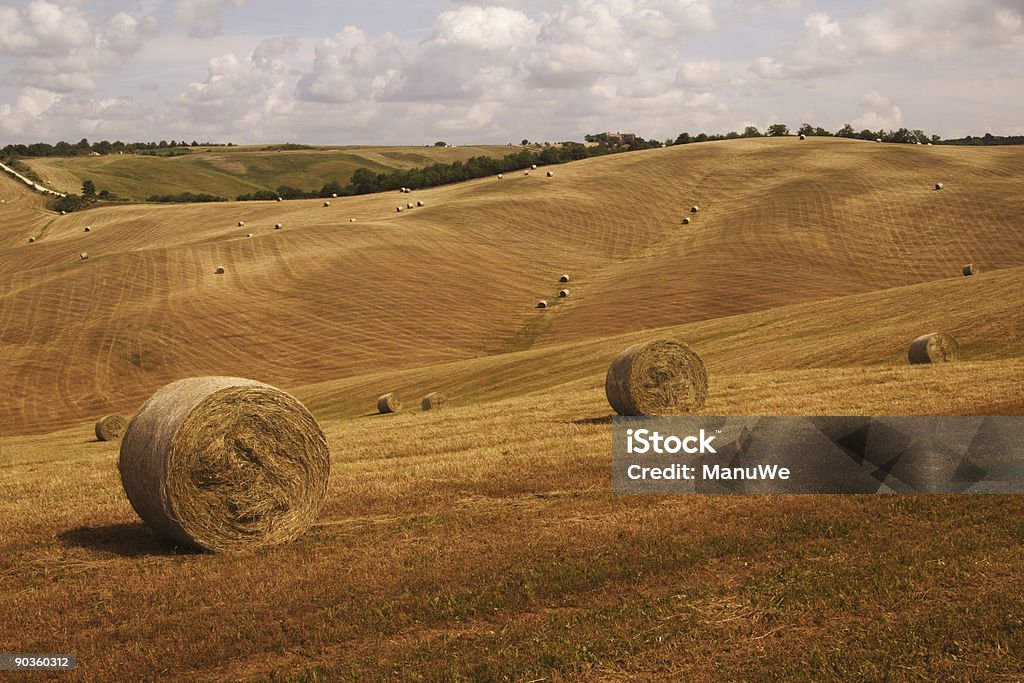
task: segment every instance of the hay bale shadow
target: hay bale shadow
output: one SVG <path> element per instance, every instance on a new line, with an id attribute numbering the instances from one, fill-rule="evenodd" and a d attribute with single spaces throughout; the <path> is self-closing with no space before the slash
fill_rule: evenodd
<path id="1" fill-rule="evenodd" d="M 92 527 L 84 526 L 62 532 L 57 536 L 64 545 L 126 557 L 189 555 L 201 554 L 201 552 L 188 547 L 178 546 L 167 540 L 154 534 L 151 530 L 142 524 L 112 524 Z"/>

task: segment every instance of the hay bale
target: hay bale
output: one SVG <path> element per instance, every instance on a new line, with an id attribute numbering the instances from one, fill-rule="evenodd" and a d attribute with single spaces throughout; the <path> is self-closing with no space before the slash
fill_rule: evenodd
<path id="1" fill-rule="evenodd" d="M 180 543 L 211 551 L 227 551 L 261 547 L 297 539 L 313 522 L 326 496 L 330 466 L 328 445 L 318 423 L 303 405 L 287 393 L 257 381 L 231 377 L 201 377 L 172 382 L 155 393 L 132 420 L 122 440 L 118 465 L 124 490 L 137 513 L 152 529 Z"/>
<path id="2" fill-rule="evenodd" d="M 564 274 L 559 277 L 559 282 L 563 283 L 567 283 L 570 282 L 570 277 L 568 274 Z"/>
<path id="3" fill-rule="evenodd" d="M 237 227 L 243 227 L 245 226 L 245 222 L 243 221 L 238 221 L 237 225 L 239 226 Z"/>
<path id="4" fill-rule="evenodd" d="M 411 203 L 407 203 L 407 207 L 405 208 L 412 209 L 414 208 L 414 204 L 410 202 Z"/>
<path id="5" fill-rule="evenodd" d="M 281 230 L 283 227 L 284 226 L 280 223 L 276 223 L 274 227 L 275 230 Z"/>
<path id="6" fill-rule="evenodd" d="M 96 438 L 100 441 L 110 441 L 119 439 L 124 433 L 128 425 L 128 421 L 122 415 L 108 415 L 99 419 L 95 424 L 95 432 Z"/>
<path id="7" fill-rule="evenodd" d="M 416 206 L 418 207 L 422 207 L 426 205 L 425 204 L 424 201 L 420 200 L 416 202 Z"/>
<path id="8" fill-rule="evenodd" d="M 800 134 L 799 136 L 799 140 L 803 141 L 803 140 L 807 139 L 806 138 L 805 134 Z"/>
<path id="9" fill-rule="evenodd" d="M 66 215 L 66 211 L 62 210 L 60 213 L 61 216 L 65 216 Z"/>
<path id="10" fill-rule="evenodd" d="M 977 268 L 972 264 L 967 264 L 963 266 L 962 272 L 964 276 L 973 276 L 979 272 Z"/>
<path id="11" fill-rule="evenodd" d="M 699 207 L 695 205 L 690 208 L 691 213 L 698 213 L 699 211 Z"/>
<path id="12" fill-rule="evenodd" d="M 945 187 L 943 183 L 937 183 L 933 186 L 936 191 L 941 190 Z"/>
<path id="13" fill-rule="evenodd" d="M 222 267 L 217 267 L 215 271 L 215 274 L 220 275 L 224 274 L 226 270 Z"/>
<path id="14" fill-rule="evenodd" d="M 332 193 L 332 198 L 338 198 L 338 194 L 336 193 Z"/>
<path id="15" fill-rule="evenodd" d="M 694 412 L 705 405 L 708 385 L 707 373 L 702 358 L 687 345 L 674 340 L 660 339 L 631 346 L 619 355 L 610 365 L 606 378 L 606 396 L 613 409 L 620 415 L 670 415 Z"/>
<path id="16" fill-rule="evenodd" d="M 247 238 L 251 238 L 253 237 L 253 233 L 248 233 L 247 236 Z"/>
<path id="17" fill-rule="evenodd" d="M 531 170 L 535 170 L 537 169 L 537 165 L 536 164 L 532 164 L 534 165 L 531 165 Z"/>
<path id="18" fill-rule="evenodd" d="M 29 237 L 28 240 L 29 243 L 34 243 L 36 240 L 36 238 L 34 237 Z"/>
<path id="19" fill-rule="evenodd" d="M 530 174 L 530 172 L 528 171 L 524 171 L 524 176 L 529 176 Z"/>
<path id="20" fill-rule="evenodd" d="M 281 197 L 277 197 L 276 201 L 278 202 L 282 202 L 283 200 L 283 198 Z"/>
<path id="21" fill-rule="evenodd" d="M 440 409 L 445 407 L 447 403 L 447 398 L 442 392 L 431 392 L 422 398 L 421 403 L 422 410 L 425 411 Z"/>
<path id="22" fill-rule="evenodd" d="M 546 176 L 549 178 L 553 177 L 554 175 L 553 171 L 547 171 Z"/>
<path id="23" fill-rule="evenodd" d="M 89 256 L 87 252 L 82 252 L 80 255 L 80 259 L 84 261 L 89 259 Z"/>
<path id="24" fill-rule="evenodd" d="M 687 225 L 688 225 L 691 223 L 691 219 L 688 217 L 684 217 L 682 220 L 682 224 Z"/>
<path id="25" fill-rule="evenodd" d="M 329 201 L 325 201 L 323 204 L 323 207 L 326 208 L 330 206 L 330 202 Z"/>
<path id="26" fill-rule="evenodd" d="M 355 223 L 356 221 L 356 219 L 355 218 L 351 218 L 349 219 L 350 223 Z"/>
<path id="27" fill-rule="evenodd" d="M 908 359 L 911 364 L 928 364 L 944 362 L 951 362 L 959 360 L 959 347 L 955 338 L 947 333 L 939 332 L 921 336 L 914 340 L 910 346 L 908 353 Z"/>
<path id="28" fill-rule="evenodd" d="M 497 179 L 502 180 L 503 178 L 503 174 L 498 174 L 497 177 Z"/>
<path id="29" fill-rule="evenodd" d="M 540 309 L 544 309 L 548 308 L 548 302 L 545 300 L 540 300 L 537 304 L 536 308 Z"/>
<path id="30" fill-rule="evenodd" d="M 569 295 L 570 291 L 567 289 L 561 289 L 559 292 L 558 296 L 561 298 L 567 298 Z"/>
<path id="31" fill-rule="evenodd" d="M 91 232 L 91 226 L 85 226 L 84 231 L 85 232 Z"/>
<path id="32" fill-rule="evenodd" d="M 876 138 L 876 143 L 880 143 L 884 141 L 880 138 Z"/>
<path id="33" fill-rule="evenodd" d="M 401 206 L 397 206 L 396 209 L 396 213 L 400 213 L 403 211 L 403 207 Z"/>
<path id="34" fill-rule="evenodd" d="M 389 414 L 399 412 L 402 408 L 402 404 L 397 394 L 393 392 L 390 392 L 381 396 L 377 400 L 377 409 L 380 414 Z"/>

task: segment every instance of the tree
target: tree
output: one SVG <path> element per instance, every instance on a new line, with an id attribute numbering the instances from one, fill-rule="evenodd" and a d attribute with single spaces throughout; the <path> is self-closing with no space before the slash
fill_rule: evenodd
<path id="1" fill-rule="evenodd" d="M 96 188 L 94 183 L 90 179 L 86 179 L 83 183 L 82 188 L 82 196 L 87 199 L 94 199 L 96 196 Z"/>
<path id="2" fill-rule="evenodd" d="M 692 142 L 691 135 L 687 132 L 683 132 L 676 137 L 675 144 L 688 144 Z"/>
<path id="3" fill-rule="evenodd" d="M 754 126 L 747 126 L 742 134 L 742 137 L 747 138 L 756 137 L 760 137 L 761 135 L 760 131 Z"/>
<path id="4" fill-rule="evenodd" d="M 780 123 L 776 123 L 768 127 L 767 132 L 767 136 L 786 136 L 790 134 L 790 131 L 787 125 Z"/>
<path id="5" fill-rule="evenodd" d="M 698 134 L 694 139 L 695 142 L 705 142 L 709 139 L 707 134 L 702 132 L 702 133 Z"/>
<path id="6" fill-rule="evenodd" d="M 443 141 L 438 141 L 434 143 L 435 148 L 436 147 L 447 147 L 447 143 Z"/>
<path id="7" fill-rule="evenodd" d="M 826 137 L 831 136 L 831 133 L 827 130 L 819 126 L 814 129 L 813 135 Z"/>
<path id="8" fill-rule="evenodd" d="M 846 123 L 836 134 L 837 137 L 851 138 L 856 136 L 855 130 L 850 123 Z"/>
<path id="9" fill-rule="evenodd" d="M 798 135 L 813 136 L 815 133 L 814 127 L 809 123 L 804 122 L 798 130 Z"/>
<path id="10" fill-rule="evenodd" d="M 524 146 L 528 146 L 529 144 L 529 140 L 524 138 L 521 142 L 521 145 Z"/>

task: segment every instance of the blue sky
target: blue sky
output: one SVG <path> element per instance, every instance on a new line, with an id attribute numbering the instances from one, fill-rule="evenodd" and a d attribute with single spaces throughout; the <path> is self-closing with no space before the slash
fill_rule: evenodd
<path id="1" fill-rule="evenodd" d="M 456 144 L 579 139 L 587 132 L 624 129 L 662 140 L 682 132 L 724 132 L 781 121 L 795 127 L 805 120 L 833 130 L 849 121 L 857 128 L 919 128 L 946 136 L 986 132 L 1024 134 L 1024 0 L 876 0 L 854 5 L 823 0 L 599 0 L 462 2 L 455 0 L 379 0 L 375 3 L 249 0 L 24 0 L 0 5 L 0 143 L 61 139 L 202 139 L 243 143 L 266 142 L 425 144 L 441 138 Z"/>

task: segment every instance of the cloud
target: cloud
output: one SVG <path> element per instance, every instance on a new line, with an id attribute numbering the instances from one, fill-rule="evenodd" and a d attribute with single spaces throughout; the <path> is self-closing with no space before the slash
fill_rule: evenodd
<path id="1" fill-rule="evenodd" d="M 854 120 L 852 124 L 856 130 L 878 130 L 885 129 L 892 130 L 900 128 L 902 123 L 902 113 L 900 108 L 889 98 L 876 91 L 870 91 L 862 96 L 859 101 L 862 106 L 869 110 Z"/>
<path id="2" fill-rule="evenodd" d="M 9 6 L 0 6 L 0 53 L 12 55 L 28 55 L 67 51 L 72 48 L 90 45 L 93 40 L 92 26 L 86 17 L 77 7 L 60 5 L 44 0 L 33 0 L 21 11 Z"/>
<path id="3" fill-rule="evenodd" d="M 226 7 L 242 7 L 247 0 L 175 0 L 173 10 L 175 20 L 190 29 L 190 35 L 194 37 L 213 37 L 221 34 L 223 28 L 222 9 Z"/>

